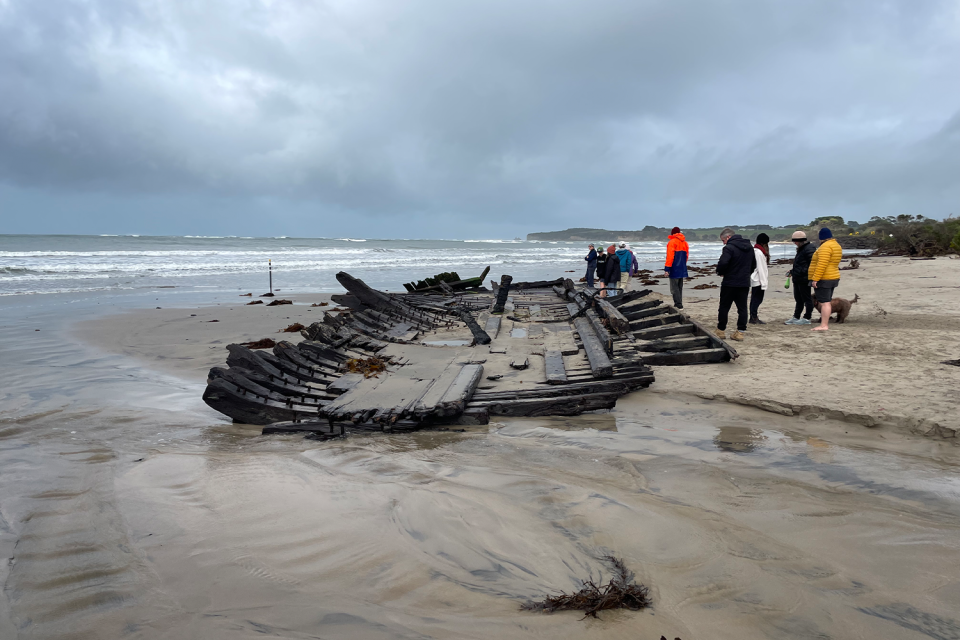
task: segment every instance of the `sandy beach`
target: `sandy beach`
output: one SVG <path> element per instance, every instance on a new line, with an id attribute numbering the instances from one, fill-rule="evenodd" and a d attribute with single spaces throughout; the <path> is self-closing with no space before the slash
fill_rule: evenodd
<path id="1" fill-rule="evenodd" d="M 737 363 L 657 369 L 653 386 L 622 398 L 612 412 L 566 418 L 496 419 L 489 425 L 456 431 L 361 435 L 319 443 L 296 435 L 260 436 L 260 428 L 233 424 L 201 401 L 208 367 L 223 364 L 226 344 L 265 338 L 301 340 L 282 328 L 319 319 L 326 294 L 283 295 L 296 304 L 268 307 L 228 292 L 183 305 L 151 292 L 140 307 L 104 313 L 94 297 L 80 310 L 69 297 L 45 307 L 25 298 L 9 308 L 4 359 L 12 365 L 0 416 L 0 550 L 10 561 L 0 565 L 0 636 L 15 638 L 314 638 L 679 638 L 948 638 L 960 635 L 956 604 L 960 599 L 960 448 L 955 437 L 958 369 L 937 363 L 956 354 L 958 261 L 878 258 L 846 272 L 838 294 L 861 294 L 850 321 L 825 335 L 779 324 L 793 306 L 788 293 L 772 292 L 760 315 L 771 324 L 750 328 Z M 546 615 L 520 611 L 526 600 L 578 587 L 578 580 L 605 575 L 604 555 L 620 556 L 651 591 L 651 610 L 607 612 L 594 621 L 574 612 Z M 712 322 L 716 290 L 689 291 L 687 310 L 704 322 Z"/>
<path id="2" fill-rule="evenodd" d="M 845 325 L 832 324 L 829 333 L 811 332 L 810 327 L 782 325 L 795 309 L 792 291 L 782 287 L 790 265 L 771 265 L 770 288 L 759 313 L 766 326 L 750 325 L 743 343 L 734 343 L 742 357 L 730 365 L 699 367 L 657 367 L 657 380 L 649 392 L 723 400 L 799 417 L 806 421 L 830 418 L 863 426 L 953 439 L 960 430 L 957 391 L 960 387 L 960 367 L 940 364 L 944 360 L 960 358 L 960 260 L 946 258 L 919 262 L 900 257 L 860 258 L 860 269 L 844 271 L 837 297 L 860 297 Z M 293 322 L 308 324 L 336 305 L 310 308 L 309 304 L 329 301 L 329 294 L 287 296 L 297 304 L 274 307 L 245 305 L 252 299 L 241 297 L 235 306 L 228 303 L 191 309 L 138 310 L 77 327 L 78 337 L 106 350 L 138 358 L 148 365 L 202 379 L 210 367 L 223 365 L 225 344 L 269 337 L 299 342 L 299 333 L 277 333 Z M 705 276 L 686 283 L 684 311 L 707 326 L 715 326 L 718 289 L 694 290 L 694 284 L 720 284 L 717 276 Z M 664 299 L 670 298 L 667 285 L 650 287 Z M 731 313 L 731 326 L 735 324 L 735 310 Z"/>

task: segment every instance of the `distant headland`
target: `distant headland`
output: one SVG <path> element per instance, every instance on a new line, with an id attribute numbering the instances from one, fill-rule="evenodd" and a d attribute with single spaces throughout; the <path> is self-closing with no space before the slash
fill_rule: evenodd
<path id="1" fill-rule="evenodd" d="M 921 215 L 902 214 L 897 216 L 873 217 L 864 224 L 837 216 L 821 216 L 806 224 L 791 224 L 777 227 L 762 224 L 750 225 L 727 225 L 738 233 L 752 239 L 762 232 L 767 234 L 773 242 L 789 241 L 795 231 L 804 231 L 808 238 L 816 240 L 820 228 L 828 227 L 843 247 L 855 249 L 878 249 L 881 253 L 917 256 L 932 256 L 960 252 L 960 217 L 947 217 L 939 220 Z M 631 242 L 648 241 L 666 241 L 671 228 L 648 226 L 638 230 L 613 230 L 582 228 L 573 228 L 560 231 L 529 233 L 527 241 L 562 241 L 605 242 L 619 240 Z M 724 226 L 707 228 L 682 228 L 687 241 L 719 242 L 719 234 Z"/>
<path id="2" fill-rule="evenodd" d="M 665 241 L 670 233 L 670 228 L 653 227 L 649 225 L 639 230 L 610 230 L 590 228 L 574 228 L 558 231 L 529 233 L 526 238 L 529 241 L 604 241 L 614 239 L 634 242 L 641 241 Z M 770 225 L 759 224 L 745 226 L 729 225 L 743 236 L 753 236 L 761 232 L 767 233 L 773 241 L 788 240 L 797 229 L 806 229 L 808 225 L 799 224 L 776 227 Z M 719 241 L 719 235 L 724 226 L 719 227 L 682 229 L 687 241 Z"/>

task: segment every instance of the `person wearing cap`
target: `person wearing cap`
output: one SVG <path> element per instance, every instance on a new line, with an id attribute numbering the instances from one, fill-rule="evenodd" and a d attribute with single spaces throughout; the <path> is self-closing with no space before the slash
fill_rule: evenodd
<path id="1" fill-rule="evenodd" d="M 617 259 L 620 265 L 620 280 L 623 290 L 629 289 L 632 262 L 633 260 L 633 255 L 625 241 L 621 241 L 615 253 Z"/>
<path id="2" fill-rule="evenodd" d="M 607 249 L 607 255 L 606 268 L 604 280 L 606 289 L 614 289 L 609 295 L 615 296 L 617 292 L 615 290 L 619 288 L 621 273 L 621 263 L 616 254 L 616 245 L 612 244 Z M 601 297 L 607 297 L 607 291 L 601 292 Z"/>
<path id="3" fill-rule="evenodd" d="M 812 323 L 813 300 L 811 287 L 808 278 L 808 272 L 811 260 L 816 250 L 815 246 L 809 242 L 804 231 L 797 230 L 793 233 L 792 240 L 796 247 L 796 253 L 791 270 L 788 274 L 788 282 L 792 280 L 794 290 L 795 308 L 793 317 L 787 320 L 784 324 L 793 325 L 804 325 Z"/>
<path id="4" fill-rule="evenodd" d="M 814 290 L 816 299 L 820 304 L 820 325 L 812 329 L 815 331 L 828 331 L 829 318 L 832 312 L 832 303 L 833 293 L 840 280 L 839 264 L 842 257 L 842 249 L 828 228 L 824 227 L 819 232 L 820 245 L 812 256 L 808 272 L 808 278 Z"/>
<path id="5" fill-rule="evenodd" d="M 682 294 L 684 279 L 688 277 L 687 262 L 689 255 L 689 247 L 684 235 L 678 227 L 674 227 L 668 237 L 666 258 L 664 270 L 666 276 L 669 280 L 670 291 L 673 298 L 674 306 L 678 309 L 683 309 Z"/>
<path id="6" fill-rule="evenodd" d="M 603 290 L 605 287 L 607 253 L 603 250 L 601 245 L 601 250 L 598 252 L 596 266 L 596 280 L 599 281 L 599 289 Z M 602 293 L 600 297 L 604 297 Z"/>
<path id="7" fill-rule="evenodd" d="M 594 285 L 594 276 L 597 266 L 597 253 L 594 244 L 588 244 L 588 253 L 584 258 L 587 263 L 586 276 L 586 286 L 592 288 Z"/>

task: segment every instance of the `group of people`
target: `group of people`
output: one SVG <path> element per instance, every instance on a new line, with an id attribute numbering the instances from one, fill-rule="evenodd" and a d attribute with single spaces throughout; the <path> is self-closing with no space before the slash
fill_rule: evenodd
<path id="1" fill-rule="evenodd" d="M 769 285 L 770 241 L 768 234 L 760 233 L 753 244 L 730 228 L 724 228 L 719 236 L 724 245 L 716 268 L 717 274 L 722 276 L 716 335 L 725 340 L 730 308 L 735 305 L 737 309 L 737 328 L 728 336 L 733 340 L 742 341 L 748 324 L 760 325 L 767 324 L 759 318 L 759 310 Z M 794 314 L 784 324 L 793 325 L 811 324 L 815 297 L 821 314 L 820 323 L 814 331 L 827 331 L 834 289 L 838 286 L 840 278 L 839 264 L 842 257 L 842 249 L 827 227 L 819 231 L 819 247 L 810 242 L 803 231 L 795 231 L 791 238 L 797 250 L 785 284 L 788 289 L 792 284 L 796 304 Z M 612 244 L 603 252 L 598 253 L 593 244 L 588 245 L 586 285 L 594 288 L 596 274 L 602 297 L 625 290 L 628 285 L 621 286 L 622 274 L 628 274 L 627 282 L 638 270 L 637 259 L 626 243 L 621 241 L 619 248 Z M 679 228 L 674 226 L 668 238 L 664 275 L 668 278 L 675 308 L 683 309 L 682 295 L 684 279 L 688 277 L 689 246 Z"/>
<path id="2" fill-rule="evenodd" d="M 621 241 L 618 248 L 615 244 L 611 244 L 605 251 L 597 252 L 594 243 L 588 246 L 588 254 L 583 258 L 587 261 L 586 281 L 587 287 L 595 287 L 595 281 L 599 282 L 600 296 L 614 295 L 625 290 L 629 285 L 629 278 L 636 274 L 639 267 L 637 259 L 627 243 Z M 627 280 L 622 278 L 623 274 L 627 274 Z"/>

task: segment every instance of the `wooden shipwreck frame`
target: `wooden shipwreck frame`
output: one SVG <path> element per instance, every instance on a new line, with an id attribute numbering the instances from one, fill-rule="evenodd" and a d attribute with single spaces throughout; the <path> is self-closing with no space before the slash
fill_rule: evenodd
<path id="1" fill-rule="evenodd" d="M 297 345 L 282 340 L 269 352 L 229 344 L 227 366 L 211 368 L 203 398 L 209 406 L 241 423 L 264 425 L 263 433 L 304 432 L 326 438 L 353 430 L 405 431 L 451 424 L 486 424 L 492 416 L 570 415 L 613 408 L 619 397 L 654 383 L 652 366 L 718 363 L 737 358 L 735 349 L 690 318 L 642 289 L 602 300 L 598 290 L 576 287 L 571 280 L 514 283 L 508 275 L 490 289 L 466 291 L 443 285 L 399 295 L 377 291 L 343 271 L 336 276 L 347 292 L 333 299 L 350 310 L 328 314 L 301 332 L 305 339 Z"/>

